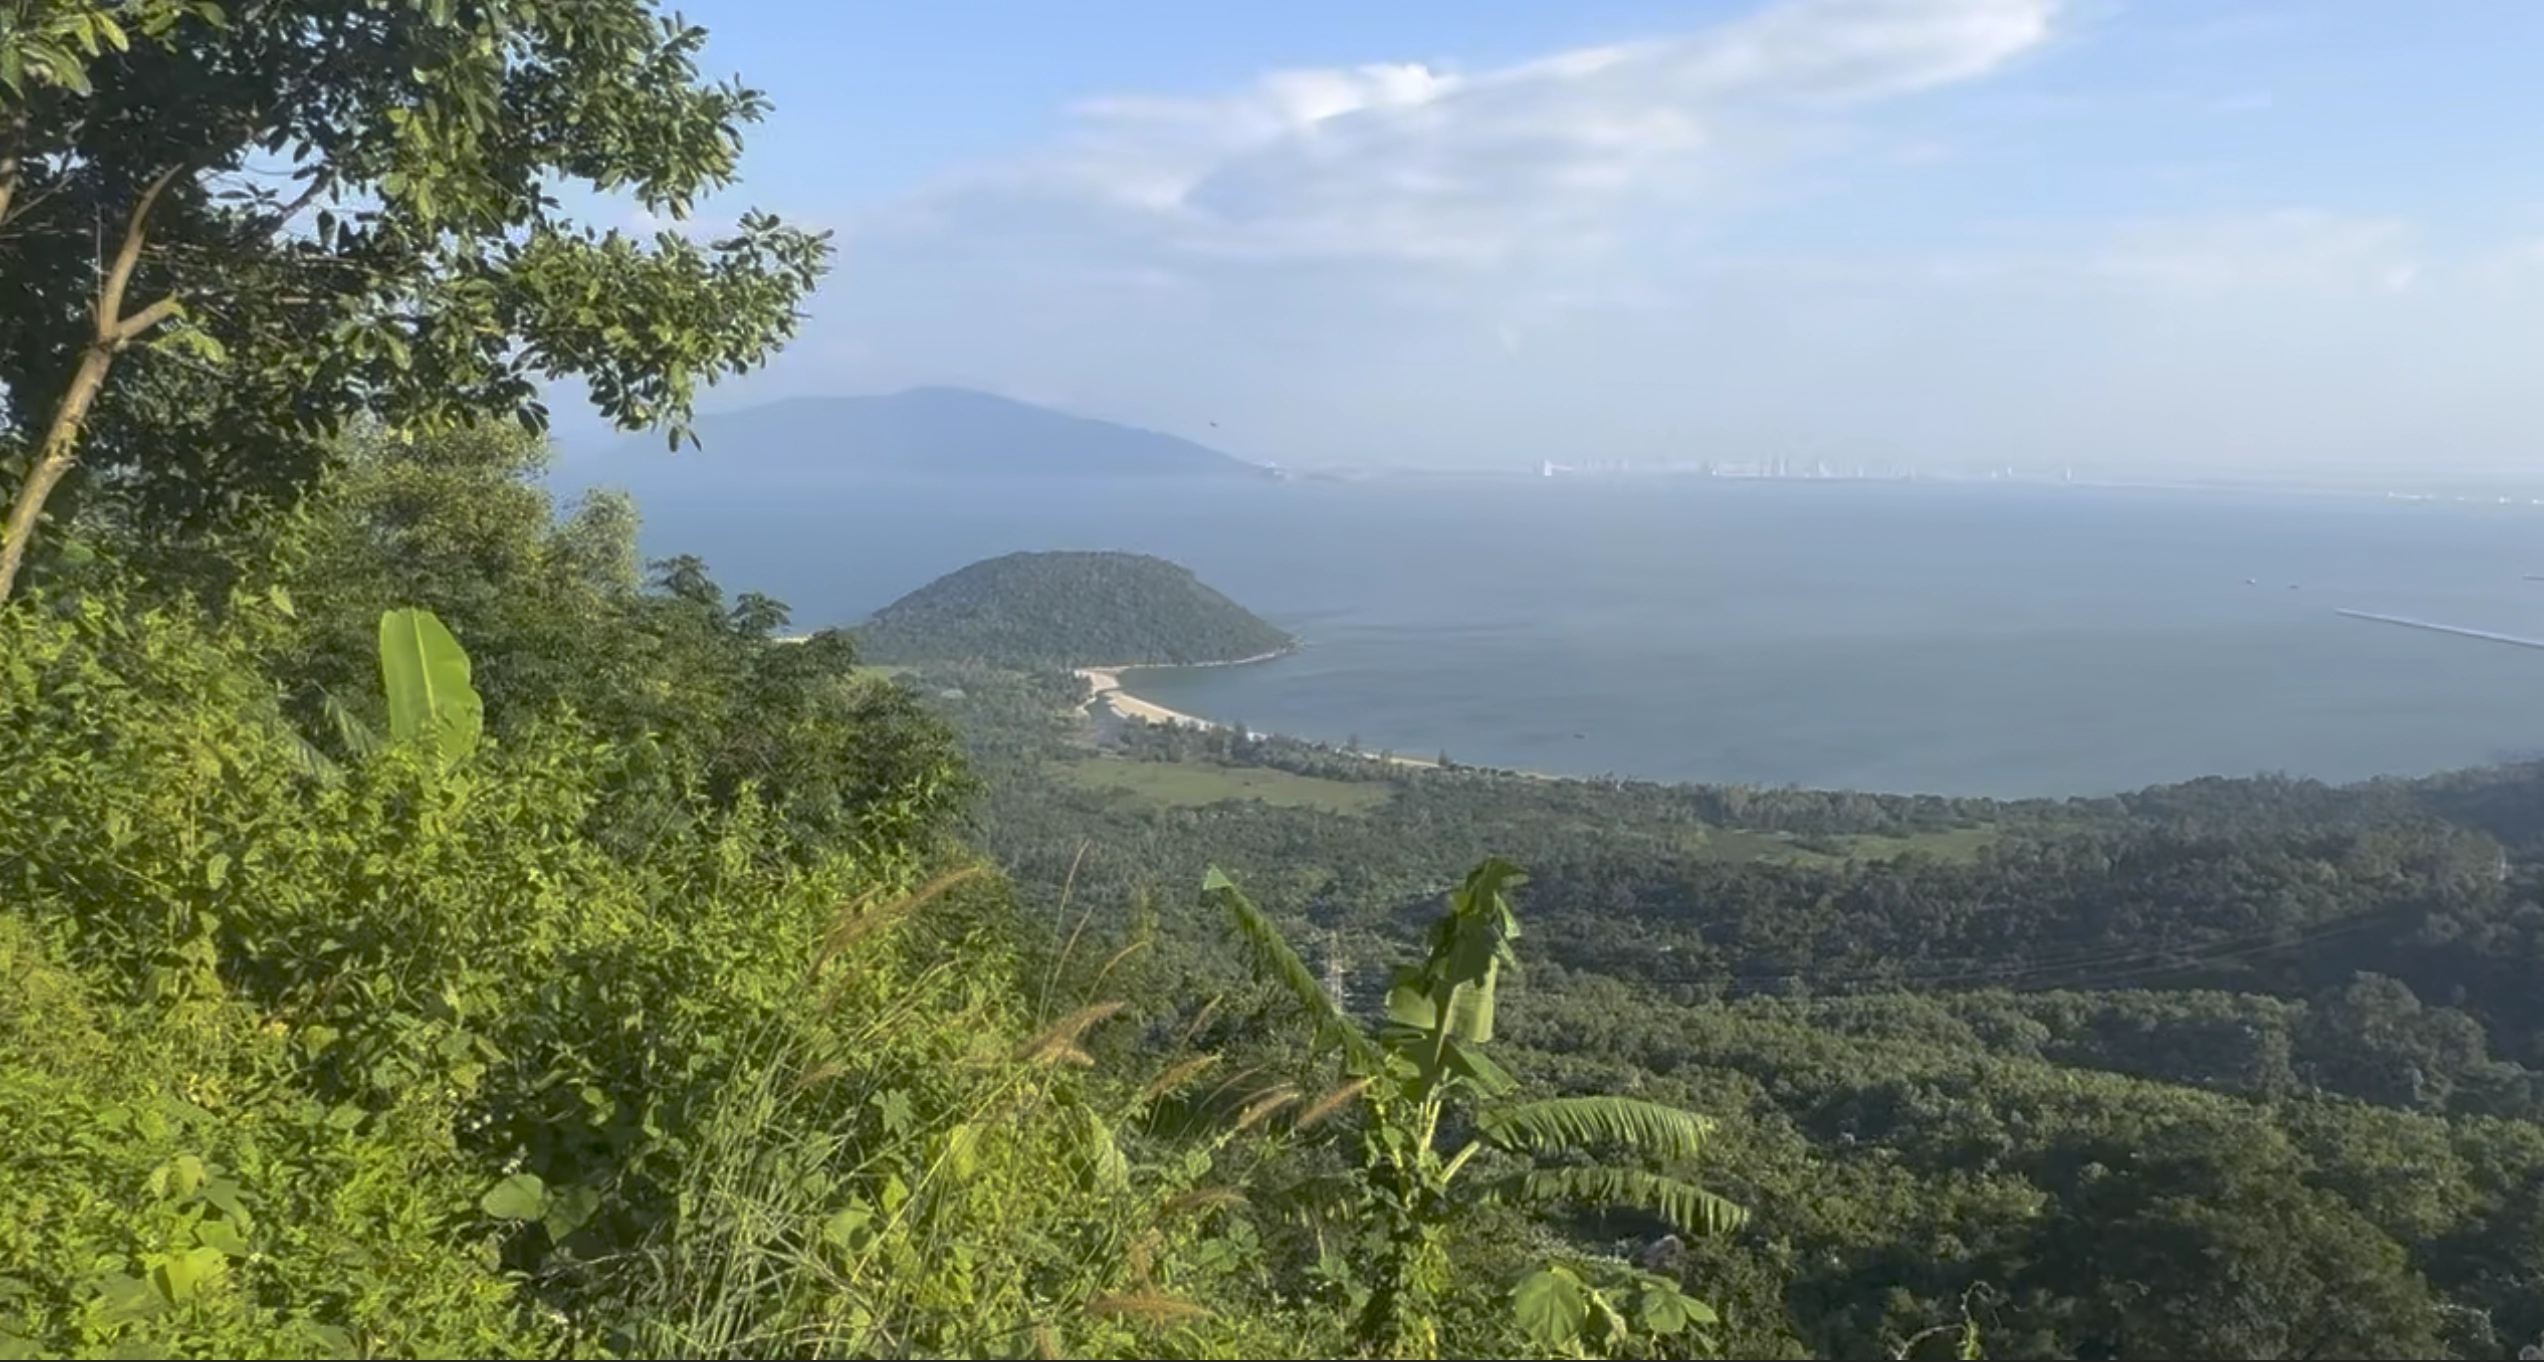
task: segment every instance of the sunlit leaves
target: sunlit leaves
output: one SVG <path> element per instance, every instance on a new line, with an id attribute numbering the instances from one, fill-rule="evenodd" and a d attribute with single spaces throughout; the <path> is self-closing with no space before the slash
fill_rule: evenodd
<path id="1" fill-rule="evenodd" d="M 196 535 L 297 495 L 318 466 L 312 442 L 365 413 L 412 427 L 449 427 L 500 415 L 543 426 L 540 380 L 576 376 L 614 424 L 684 433 L 699 388 L 762 363 L 793 334 L 830 254 L 826 239 L 753 211 L 717 241 L 596 231 L 565 216 L 549 187 L 576 179 L 675 219 L 734 178 L 744 128 L 768 112 L 757 91 L 700 77 L 701 31 L 636 0 L 456 5 L 287 0 L 247 25 L 191 0 L 11 0 L 14 22 L 0 39 L 0 84 L 32 96 L 0 169 L 0 391 L 0 435 L 41 429 L 66 392 L 64 375 L 103 320 L 93 318 L 101 221 L 111 257 L 140 183 L 174 166 L 177 181 L 139 225 L 140 256 L 123 313 L 167 316 L 119 356 L 78 439 L 83 470 L 60 494 L 112 500 L 151 535 Z"/>
<path id="2" fill-rule="evenodd" d="M 1507 1148 L 1557 1152 L 1569 1148 L 1630 1148 L 1664 1161 L 1686 1161 L 1698 1157 L 1713 1123 L 1705 1117 L 1673 1107 L 1611 1095 L 1596 1095 L 1541 1100 L 1488 1109 L 1478 1115 L 1478 1126 L 1492 1141 Z"/>
<path id="3" fill-rule="evenodd" d="M 1263 914 L 1216 868 L 1205 876 L 1204 895 L 1226 904 L 1251 955 L 1318 1024 L 1320 1047 L 1339 1034 L 1353 1082 L 1338 1091 L 1366 1095 L 1358 1176 L 1303 1183 L 1319 1221 L 1360 1219 L 1372 1225 L 1370 1280 L 1357 1325 L 1363 1347 L 1398 1355 L 1423 1352 L 1436 1344 L 1435 1313 L 1449 1288 L 1449 1231 L 1486 1206 L 1628 1206 L 1656 1212 L 1691 1232 L 1726 1233 L 1744 1222 L 1743 1208 L 1676 1177 L 1626 1162 L 1543 1164 L 1541 1156 L 1609 1155 L 1646 1163 L 1683 1164 L 1698 1156 L 1711 1123 L 1694 1113 L 1613 1095 L 1503 1103 L 1519 1084 L 1483 1053 L 1493 1031 L 1493 993 L 1521 928 L 1505 892 L 1524 878 L 1516 865 L 1492 857 L 1467 876 L 1429 932 L 1423 960 L 1397 968 L 1375 1044 L 1338 1008 Z M 1628 1309 L 1566 1267 L 1554 1266 L 1522 1279 L 1510 1299 L 1517 1328 L 1537 1347 L 1561 1352 L 1591 1341 L 1619 1345 L 1629 1334 Z M 1639 1274 L 1645 1333 L 1675 1333 L 1712 1314 L 1657 1277 Z M 1470 1123 L 1477 1136 L 1449 1155 L 1437 1143 L 1444 1125 Z M 1489 1164 L 1488 1150 L 1508 1157 L 1500 1167 L 1482 1173 Z"/>
<path id="4" fill-rule="evenodd" d="M 18 103 L 29 99 L 46 85 L 77 96 L 93 94 L 90 66 L 111 54 L 129 52 L 134 32 L 153 38 L 163 35 L 180 18 L 189 16 L 216 23 L 224 16 L 220 6 L 207 0 L 10 0 L 0 7 L 0 91 Z"/>
<path id="5" fill-rule="evenodd" d="M 1526 1275 L 1511 1291 L 1512 1316 L 1526 1338 L 1542 1350 L 1553 1351 L 1569 1349 L 1581 1336 L 1588 1321 L 1589 1291 L 1577 1275 L 1562 1267 L 1546 1267 Z"/>
<path id="6" fill-rule="evenodd" d="M 431 612 L 411 608 L 384 612 L 379 625 L 380 662 L 393 739 L 405 742 L 430 742 L 444 761 L 461 761 L 475 751 L 483 729 L 483 703 L 470 682 L 471 663 L 461 645 Z"/>
<path id="7" fill-rule="evenodd" d="M 545 1183 L 534 1174 L 525 1172 L 509 1175 L 489 1189 L 480 1200 L 480 1208 L 488 1215 L 501 1220 L 525 1221 L 538 1219 L 545 1213 L 547 1204 Z"/>

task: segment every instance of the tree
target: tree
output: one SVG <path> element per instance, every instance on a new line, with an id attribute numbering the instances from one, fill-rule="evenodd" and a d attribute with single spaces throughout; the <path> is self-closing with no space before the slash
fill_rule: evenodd
<path id="1" fill-rule="evenodd" d="M 1205 896 L 1221 902 L 1265 971 L 1310 1015 L 1318 1048 L 1342 1053 L 1345 1083 L 1310 1112 L 1355 1103 L 1362 1112 L 1359 1166 L 1339 1189 L 1349 1220 L 1365 1227 L 1373 1280 L 1355 1332 L 1374 1356 L 1433 1355 L 1439 1345 L 1431 1315 L 1454 1284 L 1446 1233 L 1459 1222 L 1487 1207 L 1628 1206 L 1657 1213 L 1688 1232 L 1726 1232 L 1746 1218 L 1741 1208 L 1667 1173 L 1631 1162 L 1592 1162 L 1577 1156 L 1606 1149 L 1665 1167 L 1695 1160 L 1711 1127 L 1704 1116 L 1612 1094 L 1511 1101 L 1519 1085 L 1480 1049 L 1493 1038 L 1496 985 L 1521 929 L 1504 891 L 1524 879 L 1517 867 L 1496 856 L 1471 871 L 1431 930 L 1424 960 L 1397 968 L 1387 1002 L 1388 1022 L 1372 1037 L 1345 1014 L 1261 911 L 1215 868 L 1205 879 Z M 1517 1323 L 1532 1340 L 1566 1349 L 1590 1338 L 1621 1347 L 1630 1329 L 1604 1293 L 1584 1279 L 1590 1265 L 1551 1264 L 1525 1276 L 1511 1294 Z M 1638 1323 L 1651 1335 L 1677 1334 L 1714 1316 L 1658 1275 L 1611 1264 L 1607 1273 L 1638 1294 Z"/>
<path id="2" fill-rule="evenodd" d="M 562 520 L 539 477 L 549 457 L 543 442 L 506 422 L 404 438 L 367 428 L 344 442 L 280 539 L 283 568 L 270 579 L 296 603 L 296 621 L 264 662 L 286 687 L 288 713 L 323 742 L 345 708 L 376 724 L 369 702 L 379 612 L 408 605 L 431 610 L 478 657 L 487 731 L 501 743 L 521 739 L 564 712 L 627 758 L 585 827 L 600 844 L 631 852 L 698 805 L 730 810 L 748 789 L 791 835 L 790 854 L 812 856 L 859 842 L 927 841 L 974 789 L 947 731 L 906 687 L 858 684 L 848 638 L 825 631 L 798 645 L 775 642 L 786 607 L 757 592 L 728 593 L 697 557 L 674 557 L 640 575 L 634 511 L 623 498 L 594 494 Z"/>
<path id="3" fill-rule="evenodd" d="M 0 463 L 14 489 L 0 534 L 0 601 L 12 592 L 48 503 L 66 482 L 113 494 L 133 521 L 161 532 L 203 529 L 298 494 L 318 466 L 327 435 L 365 414 L 402 428 L 432 428 L 501 413 L 542 428 L 538 378 L 581 378 L 600 411 L 623 429 L 667 426 L 677 447 L 698 385 L 759 364 L 790 335 L 830 253 L 826 239 L 753 211 L 711 246 L 665 230 L 646 240 L 573 222 L 550 189 L 563 181 L 630 196 L 650 215 L 677 219 L 734 177 L 742 128 L 766 113 L 758 91 L 700 80 L 702 30 L 622 0 L 10 0 L 0 51 Z"/>

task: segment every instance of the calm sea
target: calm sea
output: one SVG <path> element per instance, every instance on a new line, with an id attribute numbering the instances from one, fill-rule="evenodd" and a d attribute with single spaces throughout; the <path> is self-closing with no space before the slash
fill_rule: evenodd
<path id="1" fill-rule="evenodd" d="M 703 478 L 683 495 L 646 497 L 648 551 L 700 553 L 724 581 L 787 599 L 800 626 L 850 622 L 940 574 L 986 556 L 1022 549 L 1122 549 L 1165 555 L 1306 640 L 1303 652 L 1256 668 L 1134 675 L 1134 692 L 1193 713 L 1316 739 L 1549 772 L 2005 796 L 2093 794 L 2212 774 L 2276 771 L 2341 780 L 2479 764 L 2544 749 L 2544 651 L 2342 618 L 2339 607 L 2544 637 L 2544 522 L 2544 507 L 2054 486 L 1547 480 L 1162 487 L 1077 484 L 962 489 L 809 487 L 746 507 L 714 501 Z"/>

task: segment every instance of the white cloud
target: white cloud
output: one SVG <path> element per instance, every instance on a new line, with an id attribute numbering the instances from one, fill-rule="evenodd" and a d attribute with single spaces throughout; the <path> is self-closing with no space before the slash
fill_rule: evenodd
<path id="1" fill-rule="evenodd" d="M 1787 0 L 1745 19 L 1696 33 L 1563 54 L 1473 74 L 1405 64 L 1273 73 L 1236 92 L 1204 98 L 1117 97 L 1081 103 L 1061 144 L 1023 162 L 952 184 L 873 228 L 978 229 L 987 218 L 1031 218 L 1043 233 L 1067 205 L 1081 210 L 1081 227 L 1204 256 L 1500 265 L 1530 253 L 1591 249 L 1613 238 L 1621 214 L 1639 198 L 1689 192 L 1774 151 L 1774 141 L 1751 136 L 1779 117 L 1914 93 L 1991 73 L 2047 41 L 2063 0 Z"/>
<path id="2" fill-rule="evenodd" d="M 2392 110 L 2366 103 L 2306 108 L 2315 137 L 2292 144 L 2265 92 L 2299 103 L 2321 83 L 2274 53 L 2267 16 L 2159 17 L 2107 0 L 1744 0 L 1767 8 L 1708 29 L 1485 68 L 1383 64 L 1278 73 L 1202 96 L 1120 95 L 1074 105 L 1050 142 L 899 199 L 854 223 L 804 339 L 748 385 L 751 397 L 961 383 L 1181 432 L 1280 463 L 1532 463 L 1554 450 L 1683 455 L 1688 449 L 1816 449 L 1881 460 L 2028 462 L 2037 456 L 2174 468 L 2373 460 L 2439 445 L 2520 458 L 2514 435 L 2544 417 L 2532 374 L 2544 356 L 2544 237 L 2544 207 L 2512 223 L 2432 191 L 2434 176 L 2390 176 L 2370 152 L 2419 164 L 2447 147 L 2395 139 Z M 1921 108 L 1903 97 L 1958 86 Z M 2325 161 L 2320 144 L 2365 151 Z"/>

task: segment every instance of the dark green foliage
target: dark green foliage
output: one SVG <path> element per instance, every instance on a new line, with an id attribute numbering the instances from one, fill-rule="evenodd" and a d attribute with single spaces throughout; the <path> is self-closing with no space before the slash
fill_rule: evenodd
<path id="1" fill-rule="evenodd" d="M 2506 788 L 2512 775 L 2333 788 L 2284 781 L 2206 781 L 2109 800 L 2011 805 L 1785 791 L 1709 790 L 1402 770 L 1297 744 L 1135 728 L 1133 752 L 1200 773 L 1266 764 L 1388 794 L 1359 814 L 1234 801 L 1188 808 L 1098 792 L 1014 759 L 983 807 L 984 844 L 1021 873 L 1100 900 L 1217 862 L 1297 907 L 1282 922 L 1308 975 L 1365 1022 L 1382 1016 L 1389 958 L 1417 949 L 1462 866 L 1494 849 L 1531 863 L 1526 972 L 1498 984 L 1498 1053 L 1538 1097 L 1627 1095 L 1692 1108 L 1718 1121 L 1707 1166 L 1752 1218 L 1738 1236 L 1687 1238 L 1681 1269 L 1733 1355 L 1883 1356 L 1917 1338 L 1912 1355 L 2076 1356 L 2117 1341 L 2132 1355 L 2510 1355 L 2544 1336 L 2544 1129 L 2536 1123 L 2544 914 L 2531 873 L 2488 834 L 2443 818 L 2454 788 Z M 1147 977 L 1168 991 L 1223 999 L 1224 1038 L 1264 1034 L 1280 1011 L 1217 958 L 1209 922 L 1156 921 Z M 1580 1249 L 1650 1241 L 1662 1224 L 1587 1208 L 1562 1237 Z M 1000 715 L 965 735 L 996 748 L 1023 720 Z"/>
<path id="2" fill-rule="evenodd" d="M 896 898 L 929 857 L 933 793 L 883 790 L 897 812 L 874 824 L 852 805 L 827 837 L 789 825 L 748 780 L 722 795 L 698 768 L 670 767 L 683 819 L 628 847 L 586 832 L 629 788 L 629 766 L 699 750 L 675 732 L 643 755 L 560 713 L 457 750 L 420 718 L 318 777 L 256 664 L 310 621 L 280 593 L 243 597 L 219 626 L 178 608 L 138 615 L 102 589 L 0 613 L 0 867 L 9 913 L 0 916 L 0 1110 L 16 1133 L 0 1158 L 0 1335 L 35 1351 L 472 1355 L 600 1348 L 677 1355 L 1025 1352 L 1041 1337 L 1071 1351 L 1142 1356 L 1161 1346 L 1243 1355 L 1287 1346 L 1198 1306 L 1171 1335 L 1106 1313 L 1106 1301 L 1149 1301 L 1202 1224 L 1165 1209 L 1209 1164 L 1126 1155 L 1110 1134 L 1124 1099 L 1055 1062 L 1015 974 L 1018 931 L 996 882 L 974 874 Z M 462 664 L 425 615 L 389 613 L 445 676 Z M 1168 1279 L 1188 1291 L 1217 1279 L 1199 1270 Z"/>
<path id="3" fill-rule="evenodd" d="M 536 482 L 547 451 L 520 429 L 531 370 L 586 372 L 613 417 L 678 422 L 696 380 L 764 354 L 821 262 L 819 243 L 760 220 L 715 249 L 574 237 L 534 190 L 548 171 L 625 185 L 666 209 L 725 178 L 756 95 L 694 82 L 695 33 L 634 4 L 287 4 L 250 14 L 183 0 L 39 0 L 0 33 L 1 462 L 32 488 L 86 458 L 84 511 L 0 620 L 0 1355 L 1333 1356 L 1350 1352 L 1497 1355 L 2499 1357 L 2544 1350 L 2544 914 L 2530 854 L 2544 837 L 2544 767 L 2353 787 L 2214 779 L 2104 800 L 1989 802 L 1424 771 L 1282 739 L 1131 726 L 1098 758 L 1070 667 L 1238 660 L 1291 642 L 1170 564 L 1123 554 L 1016 555 L 967 568 L 894 606 L 867 634 L 785 639 L 782 603 L 722 588 L 695 558 L 639 563 L 630 502 L 596 494 L 561 520 Z M 334 172 L 301 206 L 210 194 L 248 146 L 270 143 Z M 1175 801 L 1078 779 L 1087 765 L 1176 775 Z M 1203 913 L 1184 889 L 1220 864 L 1288 909 L 1276 920 L 1213 869 Z M 969 796 L 1003 878 L 951 839 Z M 97 300 L 99 220 L 135 248 Z M 1209 802 L 1224 788 L 1351 797 Z M 345 190 L 311 238 L 278 229 Z M 1515 860 L 1535 868 L 1522 938 Z"/>
<path id="4" fill-rule="evenodd" d="M 1015 553 L 969 565 L 899 599 L 857 629 L 860 646 L 872 661 L 888 663 L 954 660 L 1012 668 L 1198 664 L 1258 658 L 1292 648 L 1296 640 L 1199 581 L 1189 570 L 1155 557 L 1124 552 Z"/>
<path id="5" fill-rule="evenodd" d="M 1310 1021 L 1311 1056 L 1331 1049 L 1341 1057 L 1328 1094 L 1307 1107 L 1296 1126 L 1353 1152 L 1299 1206 L 1319 1229 L 1321 1274 L 1359 1299 L 1353 1333 L 1374 1356 L 1433 1356 L 1458 1344 L 1454 1301 L 1493 1281 L 1496 1257 L 1474 1226 L 1496 1208 L 1579 1205 L 1639 1207 L 1690 1233 L 1725 1233 L 1742 1223 L 1740 1208 L 1672 1174 L 1700 1156 L 1713 1122 L 1688 1111 L 1611 1094 L 1511 1101 L 1520 1084 L 1482 1049 L 1493 1039 L 1494 998 L 1521 929 L 1506 892 L 1525 880 L 1516 865 L 1491 857 L 1468 874 L 1429 929 L 1420 959 L 1395 970 L 1384 1023 L 1369 1033 L 1327 993 L 1261 910 L 1214 868 L 1204 879 L 1204 898 L 1227 911 L 1240 941 Z M 1517 1333 L 1540 1346 L 1568 1353 L 1594 1340 L 1607 1352 L 1686 1344 L 1688 1331 L 1715 1316 L 1658 1274 L 1578 1259 L 1539 1265 L 1509 1288 L 1511 1316 L 1472 1342 Z M 1244 1120 L 1295 1100 L 1304 1089 L 1277 1089 L 1250 1106 Z M 1640 1301 L 1633 1323 L 1611 1304 L 1610 1295 Z M 1604 1151 L 1629 1161 L 1577 1161 Z"/>
<path id="6" fill-rule="evenodd" d="M 330 732 L 329 705 L 359 704 L 374 688 L 378 612 L 408 603 L 430 609 L 470 647 L 490 733 L 515 737 L 568 712 L 620 761 L 589 828 L 605 844 L 628 851 L 692 818 L 694 804 L 729 810 L 746 786 L 799 846 L 863 846 L 878 855 L 940 827 L 971 789 L 946 731 L 903 689 L 858 678 L 846 638 L 832 633 L 800 645 L 775 641 L 784 606 L 751 592 L 729 603 L 702 563 L 686 558 L 658 564 L 650 583 L 639 575 L 633 508 L 604 494 L 586 500 L 560 523 L 536 477 L 548 458 L 543 445 L 506 426 L 482 426 L 414 440 L 371 434 L 351 445 L 286 544 L 299 626 L 279 638 L 269 666 L 292 685 L 291 709 L 310 733 Z"/>
<path id="7" fill-rule="evenodd" d="M 561 180 L 629 194 L 649 211 L 675 218 L 733 179 L 744 129 L 767 111 L 757 91 L 700 79 L 702 32 L 639 1 L 373 4 L 303 0 L 241 8 L 211 0 L 41 0 L 26 17 L 40 45 L 50 27 L 121 20 L 120 43 L 62 43 L 0 113 L 0 473 L 13 496 L 0 535 L 0 599 L 6 599 L 41 518 L 67 522 L 55 488 L 87 493 L 90 515 L 167 551 L 217 530 L 237 531 L 293 500 L 315 479 L 328 436 L 367 413 L 413 429 L 508 419 L 543 426 L 540 379 L 579 375 L 600 411 L 625 429 L 684 428 L 699 386 L 763 362 L 792 332 L 829 255 L 826 240 L 747 211 L 733 234 L 708 244 L 666 231 L 647 241 L 574 223 L 551 191 Z M 15 11 L 0 57 L 25 72 Z"/>

